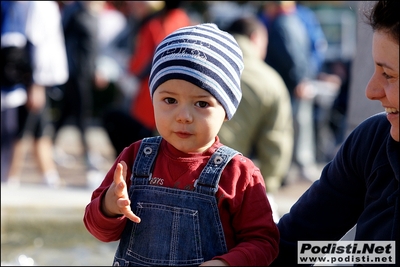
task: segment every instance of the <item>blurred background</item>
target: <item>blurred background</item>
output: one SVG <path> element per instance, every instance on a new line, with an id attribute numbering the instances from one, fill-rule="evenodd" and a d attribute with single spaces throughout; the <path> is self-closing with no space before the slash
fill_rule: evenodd
<path id="1" fill-rule="evenodd" d="M 82 129 L 77 126 L 73 114 L 64 114 L 68 90 L 64 84 L 47 87 L 48 111 L 50 118 L 49 128 L 53 135 L 52 155 L 60 178 L 56 187 L 44 182 L 42 174 L 37 166 L 32 144 L 34 137 L 29 133 L 23 135 L 23 148 L 25 152 L 19 160 L 20 166 L 18 183 L 11 183 L 2 177 L 1 196 L 1 266 L 67 266 L 102 266 L 111 265 L 117 243 L 102 243 L 91 236 L 86 230 L 82 222 L 85 206 L 89 203 L 92 191 L 99 185 L 117 155 L 114 144 L 103 124 L 103 113 L 111 107 L 117 107 L 128 110 L 138 91 L 140 77 L 130 71 L 130 60 L 135 51 L 137 34 L 143 21 L 137 2 L 142 2 L 151 7 L 148 12 L 158 12 L 164 7 L 164 1 L 90 1 L 89 13 L 96 25 L 93 35 L 95 42 L 94 69 L 90 87 L 80 101 L 88 103 L 89 115 L 85 117 L 85 125 Z M 300 170 L 294 165 L 290 167 L 284 185 L 272 195 L 277 214 L 283 215 L 312 182 L 319 178 L 319 174 L 325 164 L 330 161 L 347 134 L 364 119 L 381 110 L 379 104 L 365 99 L 364 90 L 373 70 L 371 51 L 371 32 L 364 26 L 359 10 L 364 3 L 357 1 L 295 1 L 297 3 L 310 8 L 317 18 L 325 37 L 324 56 L 320 72 L 337 76 L 339 81 L 334 88 L 321 86 L 316 80 L 315 93 L 312 98 L 313 110 L 312 114 L 313 128 L 308 134 L 313 137 L 315 162 L 315 167 L 307 177 L 300 177 Z M 181 1 L 180 6 L 189 16 L 192 24 L 214 22 L 223 30 L 236 18 L 249 14 L 260 15 L 266 2 L 282 2 L 278 1 Z M 74 1 L 56 1 L 63 23 L 72 17 Z M 70 34 L 64 27 L 64 36 L 66 44 Z M 84 17 L 78 15 L 76 24 Z M 74 42 L 82 40 L 77 38 Z"/>

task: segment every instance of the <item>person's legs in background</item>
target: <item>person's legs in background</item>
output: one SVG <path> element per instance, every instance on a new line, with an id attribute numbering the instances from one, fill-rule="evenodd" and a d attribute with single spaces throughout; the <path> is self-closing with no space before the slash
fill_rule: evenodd
<path id="1" fill-rule="evenodd" d="M 44 180 L 48 185 L 53 187 L 57 187 L 61 186 L 61 182 L 53 156 L 53 144 L 52 139 L 50 133 L 50 120 L 48 112 L 48 108 L 47 104 L 33 132 L 34 144 L 34 155 L 37 160 L 38 165 L 41 172 Z"/>
<path id="2" fill-rule="evenodd" d="M 53 145 L 52 140 L 49 134 L 49 119 L 47 100 L 46 105 L 43 109 L 36 113 L 31 112 L 24 106 L 19 107 L 19 116 L 18 114 L 19 129 L 14 144 L 14 148 L 9 175 L 9 183 L 13 185 L 19 185 L 21 172 L 24 165 L 27 150 L 26 145 L 27 147 L 26 139 L 28 134 L 32 135 L 33 141 L 33 155 L 36 161 L 43 180 L 49 186 L 57 188 L 61 185 L 61 180 L 55 163 L 53 159 Z"/>
<path id="3" fill-rule="evenodd" d="M 11 158 L 9 174 L 8 175 L 8 184 L 15 186 L 19 186 L 20 182 L 20 177 L 23 166 L 25 161 L 26 149 L 26 145 L 25 131 L 31 131 L 31 128 L 38 118 L 39 114 L 29 113 L 25 105 L 17 107 L 18 113 L 17 119 L 18 125 L 17 132 L 12 142 L 13 146 L 13 153 Z"/>
<path id="4" fill-rule="evenodd" d="M 312 181 L 316 180 L 315 179 L 316 162 L 315 149 L 315 138 L 313 120 L 313 98 L 301 98 L 303 99 L 297 98 L 292 102 L 293 111 L 294 131 L 294 140 L 293 163 L 298 167 L 299 173 L 300 178 Z"/>
<path id="5" fill-rule="evenodd" d="M 87 128 L 91 118 L 92 100 L 91 89 L 92 91 L 92 85 L 90 81 L 86 83 L 83 81 L 79 81 L 75 78 L 70 78 L 67 83 L 59 87 L 63 93 L 62 97 L 59 101 L 59 116 L 53 118 L 54 129 L 53 138 L 53 143 L 56 143 L 57 137 L 62 127 L 66 126 L 69 119 L 72 119 L 71 123 L 76 126 L 79 132 L 81 144 L 82 144 L 84 160 L 88 170 L 95 170 L 96 166 L 89 161 L 89 149 L 86 137 Z M 68 155 L 61 147 L 55 146 L 55 159 L 58 164 L 68 167 L 68 162 L 75 162 L 75 158 L 71 155 Z"/>
<path id="6" fill-rule="evenodd" d="M 6 109 L 1 111 L 1 182 L 7 182 L 9 174 L 9 170 L 11 165 L 11 160 L 13 152 L 13 142 L 18 129 L 18 108 L 12 108 Z"/>

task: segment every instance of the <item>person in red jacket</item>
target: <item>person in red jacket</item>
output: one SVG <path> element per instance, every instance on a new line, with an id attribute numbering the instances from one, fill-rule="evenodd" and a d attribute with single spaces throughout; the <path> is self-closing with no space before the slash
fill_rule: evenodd
<path id="1" fill-rule="evenodd" d="M 251 160 L 235 150 L 220 143 L 217 135 L 224 121 L 230 120 L 236 111 L 241 99 L 240 77 L 244 67 L 242 52 L 232 35 L 220 30 L 215 24 L 206 23 L 182 28 L 167 36 L 156 49 L 152 63 L 149 85 L 157 129 L 160 135 L 146 138 L 133 143 L 119 155 L 100 186 L 92 194 L 91 201 L 86 207 L 83 221 L 88 231 L 95 237 L 103 242 L 120 241 L 112 265 L 173 265 L 196 266 L 268 266 L 278 255 L 279 232 L 273 220 L 271 207 L 266 194 L 264 181 L 260 171 Z"/>
<path id="2" fill-rule="evenodd" d="M 135 50 L 136 51 L 130 60 L 129 65 L 129 71 L 137 77 L 139 78 L 139 90 L 131 105 L 131 115 L 146 127 L 153 130 L 155 126 L 154 114 L 153 109 L 148 91 L 148 85 L 151 63 L 155 49 L 160 42 L 169 34 L 175 30 L 185 26 L 189 26 L 191 22 L 186 12 L 182 9 L 178 7 L 179 2 L 165 1 L 165 8 L 156 16 L 143 25 L 138 34 L 138 41 Z"/>
<path id="3" fill-rule="evenodd" d="M 138 82 L 138 87 L 132 99 L 128 112 L 122 111 L 118 109 L 106 113 L 103 120 L 105 128 L 116 151 L 117 155 L 121 153 L 124 148 L 133 142 L 141 139 L 145 137 L 154 135 L 155 127 L 154 113 L 150 97 L 148 93 L 148 84 L 152 58 L 157 45 L 169 34 L 175 30 L 185 26 L 191 25 L 191 20 L 186 11 L 180 7 L 181 1 L 164 1 L 164 7 L 156 12 L 142 11 L 145 3 L 137 2 L 132 2 L 135 7 L 136 17 L 142 17 L 140 26 L 136 35 L 134 53 L 128 61 L 128 72 L 136 78 Z M 152 5 L 147 3 L 149 9 Z M 122 130 L 125 133 L 121 134 Z"/>

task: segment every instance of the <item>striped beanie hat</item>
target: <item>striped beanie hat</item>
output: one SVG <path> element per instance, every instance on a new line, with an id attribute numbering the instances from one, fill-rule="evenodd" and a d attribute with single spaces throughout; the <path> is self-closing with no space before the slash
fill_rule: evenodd
<path id="1" fill-rule="evenodd" d="M 221 30 L 214 23 L 204 23 L 199 25 L 184 27 L 177 30 L 166 37 L 158 46 L 155 52 L 153 59 L 149 82 L 151 98 L 159 85 L 171 79 L 178 79 L 187 81 L 207 91 L 216 98 L 226 111 L 227 119 L 230 120 L 236 111 L 242 96 L 240 85 L 240 77 L 244 68 L 242 52 L 234 38 L 228 33 Z"/>

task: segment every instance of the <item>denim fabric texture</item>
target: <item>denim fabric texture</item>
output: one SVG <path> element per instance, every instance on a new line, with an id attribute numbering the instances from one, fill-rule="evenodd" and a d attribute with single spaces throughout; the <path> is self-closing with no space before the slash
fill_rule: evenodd
<path id="1" fill-rule="evenodd" d="M 144 139 L 142 143 L 134 164 L 129 191 L 132 211 L 142 219 L 139 225 L 128 220 L 121 237 L 119 245 L 114 258 L 114 266 L 125 265 L 131 265 L 142 266 L 146 265 L 169 266 L 197 266 L 205 261 L 211 260 L 215 256 L 228 253 L 215 195 L 222 171 L 226 165 L 238 152 L 226 146 L 220 147 L 210 158 L 195 184 L 195 189 L 191 191 L 152 185 L 149 184 L 152 167 L 158 153 L 158 148 L 162 138 L 158 136 Z"/>

